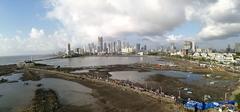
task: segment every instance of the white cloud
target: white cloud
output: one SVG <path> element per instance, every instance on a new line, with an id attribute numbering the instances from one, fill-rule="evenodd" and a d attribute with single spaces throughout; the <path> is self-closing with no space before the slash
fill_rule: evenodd
<path id="1" fill-rule="evenodd" d="M 131 38 L 141 37 L 139 40 L 145 39 L 159 45 L 159 43 L 164 44 L 168 42 L 177 42 L 189 39 L 198 40 L 198 39 L 207 40 L 224 39 L 232 37 L 238 37 L 240 32 L 240 0 L 46 0 L 46 2 L 50 7 L 46 15 L 48 19 L 55 20 L 62 24 L 61 29 L 50 34 L 46 33 L 46 29 L 42 29 L 32 28 L 28 34 L 28 37 L 23 37 L 24 33 L 17 31 L 17 35 L 21 36 L 9 37 L 0 34 L 0 40 L 1 42 L 0 47 L 1 55 L 31 54 L 46 53 L 50 53 L 55 52 L 60 49 L 64 49 L 69 41 L 73 46 L 77 47 L 97 40 L 97 36 L 104 36 L 104 39 L 111 40 L 118 38 Z M 185 22 L 192 20 L 200 20 L 202 28 L 200 32 L 194 36 L 199 38 L 197 39 L 186 37 L 182 34 L 176 35 L 169 34 L 172 30 Z"/>
<path id="2" fill-rule="evenodd" d="M 32 27 L 30 34 L 29 32 L 29 37 L 32 38 L 40 38 L 46 35 L 45 34 L 45 33 L 43 29 L 37 30 L 39 29 L 33 28 Z"/>
<path id="3" fill-rule="evenodd" d="M 63 32 L 65 31 L 59 31 L 52 33 L 54 34 L 46 35 L 44 32 L 44 30 L 39 30 L 35 28 L 33 28 L 31 29 L 29 37 L 25 38 L 19 36 L 11 37 L 7 37 L 3 35 L 4 36 L 0 37 L 1 44 L 0 45 L 1 56 L 8 55 L 14 55 L 33 54 L 45 54 L 54 53 L 58 51 L 56 50 L 64 49 L 67 44 L 68 40 L 68 36 Z"/>
<path id="4" fill-rule="evenodd" d="M 185 21 L 185 7 L 191 3 L 190 0 L 180 0 L 176 2 L 176 0 L 96 0 L 77 0 L 48 0 L 48 3 L 51 3 L 52 9 L 48 14 L 49 18 L 57 20 L 63 24 L 64 28 L 66 28 L 74 37 L 79 38 L 83 41 L 95 41 L 99 35 L 101 35 L 107 38 L 110 37 L 116 37 L 127 36 L 127 34 L 136 34 L 140 36 L 159 36 L 181 24 Z"/>
<path id="5" fill-rule="evenodd" d="M 167 38 L 166 39 L 167 42 L 174 42 L 174 43 L 178 42 L 183 39 L 183 35 L 176 35 L 170 34 L 172 35 L 166 35 Z"/>
<path id="6" fill-rule="evenodd" d="M 240 1 L 238 0 L 214 0 L 210 2 L 206 1 L 204 1 L 196 2 L 195 5 L 188 7 L 188 9 L 186 15 L 187 19 L 198 19 L 202 21 L 203 27 L 201 31 L 197 34 L 198 37 L 205 40 L 224 39 L 234 37 L 238 37 L 240 33 Z"/>

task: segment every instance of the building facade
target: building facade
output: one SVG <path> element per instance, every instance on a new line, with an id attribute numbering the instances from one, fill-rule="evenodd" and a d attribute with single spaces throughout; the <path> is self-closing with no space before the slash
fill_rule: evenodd
<path id="1" fill-rule="evenodd" d="M 235 51 L 236 53 L 240 53 L 240 43 L 236 43 L 235 46 Z"/>
<path id="2" fill-rule="evenodd" d="M 103 37 L 98 37 L 98 52 L 103 52 Z"/>

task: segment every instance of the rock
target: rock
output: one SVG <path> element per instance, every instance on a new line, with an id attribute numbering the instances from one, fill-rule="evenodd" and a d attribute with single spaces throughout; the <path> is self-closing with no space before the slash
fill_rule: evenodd
<path id="1" fill-rule="evenodd" d="M 57 94 L 53 90 L 49 89 L 50 90 L 42 89 L 38 89 L 35 91 L 35 95 L 33 99 L 32 100 L 33 104 L 32 102 L 31 106 L 24 110 L 23 112 L 57 112 L 57 111 L 60 107 L 60 105 Z"/>
<path id="2" fill-rule="evenodd" d="M 37 84 L 37 87 L 41 87 L 42 86 L 41 82 L 40 84 Z"/>

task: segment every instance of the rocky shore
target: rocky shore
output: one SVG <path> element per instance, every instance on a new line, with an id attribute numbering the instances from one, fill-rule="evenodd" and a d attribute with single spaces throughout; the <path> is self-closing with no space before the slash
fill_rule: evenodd
<path id="1" fill-rule="evenodd" d="M 60 104 L 56 93 L 54 93 L 56 92 L 50 89 L 49 90 L 43 89 L 38 89 L 35 91 L 35 95 L 33 99 L 32 100 L 32 104 L 22 112 L 61 112 L 58 109 L 60 108 Z"/>
<path id="2" fill-rule="evenodd" d="M 233 73 L 216 68 L 211 68 L 202 67 L 197 64 L 178 60 L 176 61 L 172 60 L 172 65 L 148 64 L 115 65 L 91 67 L 81 67 L 77 68 L 48 66 L 48 65 L 37 64 L 31 68 L 22 69 L 23 73 L 22 81 L 26 81 L 30 80 L 34 81 L 41 80 L 41 78 L 59 78 L 76 82 L 93 89 L 92 93 L 91 95 L 98 99 L 94 104 L 84 105 L 85 106 L 64 105 L 60 104 L 56 93 L 52 90 L 41 89 L 37 90 L 31 106 L 30 106 L 23 112 L 77 112 L 81 111 L 86 112 L 144 112 L 148 111 L 153 112 L 158 111 L 171 112 L 180 110 L 184 111 L 182 105 L 175 105 L 176 96 L 178 96 L 181 90 L 181 97 L 186 99 L 189 98 L 200 101 L 203 101 L 203 95 L 210 95 L 213 101 L 224 100 L 224 92 L 226 91 L 230 94 L 237 85 L 239 76 L 237 73 Z M 202 85 L 198 86 L 184 83 L 180 81 L 181 78 L 168 77 L 160 74 L 153 75 L 146 79 L 147 85 L 131 82 L 132 81 L 111 79 L 111 74 L 108 72 L 121 71 L 128 71 L 149 72 L 153 70 L 166 71 L 170 70 L 177 71 L 182 71 L 196 73 L 202 73 L 203 78 L 210 81 L 221 80 L 228 83 L 219 85 L 215 84 L 211 86 Z M 15 72 L 18 68 L 14 65 L 8 65 L 6 66 L 0 66 L 0 74 L 5 75 Z M 71 73 L 77 70 L 86 70 L 89 72 L 77 73 Z M 193 91 L 193 93 L 187 93 L 184 89 Z M 210 78 L 205 74 L 211 74 Z M 49 107 L 45 107 L 46 105 L 50 105 Z"/>
<path id="3" fill-rule="evenodd" d="M 0 65 L 0 76 L 5 75 L 12 73 L 13 73 L 17 70 L 17 66 L 14 64 L 10 65 Z"/>
<path id="4" fill-rule="evenodd" d="M 96 67 L 68 68 L 70 67 L 58 68 L 59 69 L 54 68 L 50 68 L 47 70 L 54 70 L 66 73 L 72 73 L 73 71 L 80 70 L 88 70 L 88 72 L 84 73 L 73 73 L 76 75 L 89 77 L 96 78 L 106 79 L 111 77 L 111 73 L 110 75 L 109 72 L 120 71 L 132 71 L 145 72 L 149 72 L 153 70 L 162 71 L 181 71 L 189 73 L 192 69 L 194 71 L 190 73 L 201 73 L 200 76 L 209 82 L 209 83 L 205 84 L 202 83 L 204 82 L 196 82 L 195 84 L 191 84 L 185 83 L 179 80 L 181 80 L 185 78 L 180 78 L 168 77 L 161 74 L 157 74 L 149 77 L 146 81 L 148 86 L 148 88 L 156 89 L 160 89 L 161 86 L 165 94 L 177 96 L 180 90 L 181 92 L 182 97 L 186 98 L 190 98 L 198 101 L 202 101 L 205 94 L 206 95 L 210 95 L 211 97 L 211 101 L 219 101 L 224 99 L 224 93 L 221 92 L 229 92 L 229 93 L 235 89 L 238 84 L 238 80 L 236 80 L 240 77 L 236 74 L 234 73 L 227 72 L 227 74 L 223 74 L 227 71 L 217 71 L 216 69 L 211 71 L 209 68 L 201 67 L 199 65 L 186 62 L 188 64 L 183 64 L 185 62 L 182 62 L 176 61 L 178 62 L 173 62 L 179 65 L 173 66 L 165 65 L 143 64 L 118 65 L 100 66 Z M 185 89 L 189 89 L 192 93 L 187 93 Z M 189 65 L 193 66 L 190 68 L 187 66 Z M 222 74 L 217 74 L 220 72 Z M 209 84 L 211 83 L 215 83 L 213 84 Z"/>
<path id="5" fill-rule="evenodd" d="M 20 78 L 24 81 L 33 80 L 31 81 L 36 81 L 41 79 L 40 76 L 41 75 L 39 75 L 33 71 L 30 71 L 26 69 L 22 70 L 24 71 L 23 75 L 24 76 Z"/>
<path id="6" fill-rule="evenodd" d="M 155 93 L 148 91 L 141 91 L 137 89 L 131 88 L 130 86 L 122 85 L 124 83 L 112 81 L 108 81 L 96 79 L 94 79 L 86 77 L 80 77 L 73 74 L 66 73 L 52 70 L 34 69 L 33 68 L 29 70 L 32 71 L 37 71 L 40 73 L 46 74 L 49 77 L 61 78 L 63 79 L 72 81 L 77 82 L 86 86 L 93 89 L 93 91 L 92 95 L 98 99 L 96 103 L 90 106 L 84 106 L 84 110 L 85 109 L 89 111 L 86 112 L 143 112 L 150 111 L 154 112 L 160 110 L 166 112 L 170 112 L 174 111 L 179 110 L 179 106 L 178 108 L 174 103 L 173 99 L 170 98 L 172 97 L 165 98 L 160 96 L 156 96 Z M 79 108 L 83 108 L 83 107 L 79 107 Z"/>

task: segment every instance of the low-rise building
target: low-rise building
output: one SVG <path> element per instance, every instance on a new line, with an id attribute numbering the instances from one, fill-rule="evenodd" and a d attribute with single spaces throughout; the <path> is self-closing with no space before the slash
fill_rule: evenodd
<path id="1" fill-rule="evenodd" d="M 135 52 L 134 51 L 134 49 L 130 47 L 126 48 L 123 48 L 122 50 L 122 54 L 127 54 Z"/>

